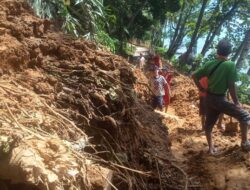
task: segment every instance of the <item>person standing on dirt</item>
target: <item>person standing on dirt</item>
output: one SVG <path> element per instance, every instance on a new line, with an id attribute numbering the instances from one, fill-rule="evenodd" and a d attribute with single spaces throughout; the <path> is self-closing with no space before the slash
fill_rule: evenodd
<path id="1" fill-rule="evenodd" d="M 250 151 L 250 141 L 248 141 L 248 128 L 250 125 L 250 115 L 247 111 L 243 110 L 237 96 L 235 83 L 237 80 L 237 75 L 235 63 L 229 60 L 228 57 L 231 52 L 232 46 L 228 40 L 224 39 L 218 43 L 217 48 L 217 56 L 215 60 L 205 63 L 201 68 L 194 72 L 192 76 L 197 87 L 203 92 L 207 92 L 206 103 L 206 111 L 205 132 L 209 148 L 209 153 L 213 154 L 215 151 L 214 146 L 212 140 L 212 130 L 220 114 L 223 113 L 235 118 L 240 122 L 241 134 L 241 146 L 244 151 Z M 199 80 L 203 77 L 208 77 L 208 89 L 206 90 L 200 85 Z M 229 102 L 226 98 L 226 93 L 228 89 L 234 103 Z"/>
<path id="2" fill-rule="evenodd" d="M 159 54 L 156 54 L 153 59 L 154 59 L 154 65 L 160 69 L 162 69 L 162 62 Z"/>
<path id="3" fill-rule="evenodd" d="M 142 71 L 144 71 L 145 63 L 145 59 L 142 53 L 140 53 L 139 64 L 139 69 Z"/>
<path id="4" fill-rule="evenodd" d="M 166 113 L 168 109 L 168 107 L 170 103 L 171 92 L 170 83 L 172 79 L 172 75 L 169 71 L 167 67 L 163 67 L 162 70 L 162 75 L 165 79 L 167 82 L 167 84 L 164 89 L 165 89 L 165 94 L 163 98 L 164 98 L 164 106 L 165 108 L 164 107 L 165 111 L 164 109 L 165 113 Z"/>
<path id="5" fill-rule="evenodd" d="M 206 111 L 206 99 L 207 93 L 205 92 L 199 91 L 199 114 L 201 118 L 202 130 L 203 131 L 205 131 L 205 127 Z M 199 82 L 202 87 L 207 90 L 208 86 L 208 78 L 206 77 L 204 77 L 200 79 Z M 224 125 L 222 124 L 223 116 L 225 114 L 220 114 L 217 125 L 218 129 L 221 129 L 219 130 L 224 131 L 224 127 L 223 127 Z"/>
<path id="6" fill-rule="evenodd" d="M 162 111 L 163 111 L 164 100 L 163 98 L 165 94 L 165 87 L 168 85 L 167 82 L 164 77 L 159 74 L 159 69 L 158 67 L 154 67 L 152 70 L 152 72 L 153 72 L 151 77 L 149 83 L 150 88 L 153 95 L 152 98 L 152 105 L 154 109 L 155 109 L 159 108 L 161 112 Z"/>

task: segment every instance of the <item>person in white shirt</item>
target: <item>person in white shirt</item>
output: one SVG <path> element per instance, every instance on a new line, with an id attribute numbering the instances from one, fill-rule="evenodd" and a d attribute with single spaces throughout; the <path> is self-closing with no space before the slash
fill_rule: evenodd
<path id="1" fill-rule="evenodd" d="M 152 101 L 152 105 L 154 109 L 159 108 L 161 112 L 162 111 L 164 106 L 164 102 L 163 98 L 165 94 L 165 88 L 168 84 L 164 77 L 160 75 L 159 74 L 159 68 L 155 66 L 153 69 L 153 75 L 150 79 L 149 84 L 151 91 L 153 94 Z"/>
<path id="2" fill-rule="evenodd" d="M 139 68 L 142 72 L 144 69 L 145 63 L 145 59 L 142 53 L 140 53 L 139 66 Z"/>

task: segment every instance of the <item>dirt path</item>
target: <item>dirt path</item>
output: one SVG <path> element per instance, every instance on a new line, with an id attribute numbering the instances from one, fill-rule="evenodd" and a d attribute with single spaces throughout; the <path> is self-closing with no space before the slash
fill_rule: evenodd
<path id="1" fill-rule="evenodd" d="M 194 92 L 195 89 L 190 79 L 180 76 L 175 79 L 174 84 L 172 88 L 174 93 L 173 102 L 168 113 L 166 114 L 160 113 L 165 116 L 165 122 L 169 130 L 172 147 L 171 145 L 171 151 L 177 162 L 189 176 L 189 189 L 204 189 L 208 190 L 212 189 L 227 190 L 245 190 L 250 189 L 250 183 L 249 179 L 250 175 L 250 154 L 242 152 L 239 146 L 240 142 L 239 132 L 229 134 L 223 133 L 215 127 L 213 134 L 215 145 L 218 150 L 218 155 L 212 156 L 207 154 L 207 145 L 205 135 L 201 131 L 200 122 L 198 112 L 198 102 L 196 92 Z M 230 119 L 229 118 L 223 120 L 226 125 Z"/>
<path id="2" fill-rule="evenodd" d="M 149 51 L 149 49 L 147 47 L 135 46 L 136 50 L 135 48 L 134 56 L 140 56 L 140 53 L 144 54 L 142 55 L 147 55 Z"/>

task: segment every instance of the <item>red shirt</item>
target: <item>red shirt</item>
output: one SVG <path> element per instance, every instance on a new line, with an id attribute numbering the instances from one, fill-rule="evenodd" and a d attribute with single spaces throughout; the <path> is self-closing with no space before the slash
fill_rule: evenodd
<path id="1" fill-rule="evenodd" d="M 171 74 L 167 74 L 166 73 L 165 78 L 169 85 L 170 85 L 170 83 L 172 79 L 172 75 Z"/>
<path id="2" fill-rule="evenodd" d="M 154 58 L 154 64 L 158 67 L 160 67 L 160 56 L 158 55 L 157 54 Z"/>

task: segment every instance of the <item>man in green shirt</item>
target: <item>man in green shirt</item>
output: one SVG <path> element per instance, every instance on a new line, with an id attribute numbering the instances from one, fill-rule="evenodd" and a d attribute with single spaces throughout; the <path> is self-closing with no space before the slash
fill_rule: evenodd
<path id="1" fill-rule="evenodd" d="M 236 93 L 235 83 L 237 80 L 237 75 L 235 63 L 227 59 L 230 54 L 232 47 L 229 41 L 223 39 L 218 43 L 217 50 L 217 56 L 215 60 L 205 63 L 201 68 L 194 72 L 192 76 L 196 85 L 200 91 L 207 92 L 206 103 L 206 113 L 205 132 L 209 148 L 209 151 L 212 155 L 214 152 L 214 147 L 212 141 L 212 130 L 220 114 L 222 113 L 226 114 L 235 118 L 240 122 L 241 132 L 241 145 L 242 149 L 246 151 L 250 151 L 250 142 L 247 137 L 248 135 L 248 128 L 250 125 L 250 114 L 246 111 L 242 109 Z M 202 77 L 208 77 L 208 89 L 203 89 L 199 82 Z M 227 101 L 225 94 L 228 91 L 228 89 L 234 103 Z"/>

